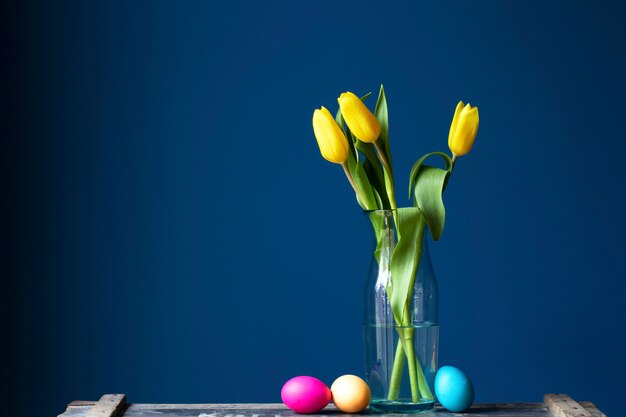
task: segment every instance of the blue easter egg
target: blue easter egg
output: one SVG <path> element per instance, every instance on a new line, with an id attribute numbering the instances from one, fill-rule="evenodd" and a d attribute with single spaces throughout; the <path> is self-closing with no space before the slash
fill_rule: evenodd
<path id="1" fill-rule="evenodd" d="M 469 408 L 472 404 L 474 400 L 474 388 L 471 381 L 464 372 L 457 368 L 450 366 L 445 366 L 440 368 L 436 375 L 434 385 L 436 397 L 443 407 L 453 412 L 460 412 Z"/>

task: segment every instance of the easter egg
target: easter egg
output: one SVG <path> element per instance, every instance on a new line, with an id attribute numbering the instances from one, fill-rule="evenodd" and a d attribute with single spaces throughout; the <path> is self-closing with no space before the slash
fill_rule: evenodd
<path id="1" fill-rule="evenodd" d="M 365 381 L 357 376 L 353 375 L 343 375 L 335 380 L 331 387 L 332 397 L 333 402 L 338 409 L 346 413 L 357 413 L 365 409 L 370 402 L 371 394 L 369 387 Z"/>
<path id="2" fill-rule="evenodd" d="M 436 375 L 434 385 L 436 397 L 443 407 L 453 412 L 460 412 L 469 408 L 472 404 L 474 400 L 474 388 L 471 381 L 464 372 L 457 368 L 450 366 L 445 366 L 440 368 Z"/>
<path id="3" fill-rule="evenodd" d="M 308 376 L 298 376 L 291 379 L 284 384 L 281 391 L 281 397 L 284 404 L 297 413 L 305 414 L 318 412 L 329 404 L 331 397 L 331 392 L 327 386 L 321 381 L 315 378 Z"/>

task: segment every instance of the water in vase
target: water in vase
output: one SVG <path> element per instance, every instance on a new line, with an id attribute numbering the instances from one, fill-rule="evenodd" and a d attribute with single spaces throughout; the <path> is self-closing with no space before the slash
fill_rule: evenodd
<path id="1" fill-rule="evenodd" d="M 372 396 L 370 407 L 373 411 L 384 412 L 418 412 L 432 409 L 434 405 L 434 380 L 437 364 L 437 354 L 439 326 L 428 323 L 420 323 L 420 325 L 411 327 L 400 327 L 390 324 L 364 325 L 366 369 L 366 378 L 371 390 Z M 411 367 L 402 349 L 398 354 L 399 334 L 405 335 L 404 339 L 411 341 L 416 357 Z M 411 381 L 409 369 L 415 369 L 413 381 Z"/>

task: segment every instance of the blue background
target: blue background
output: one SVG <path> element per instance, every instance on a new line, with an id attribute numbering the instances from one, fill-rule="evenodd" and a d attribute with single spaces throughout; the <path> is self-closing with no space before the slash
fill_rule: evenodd
<path id="1" fill-rule="evenodd" d="M 336 98 L 342 91 L 373 92 L 384 82 L 389 100 L 391 143 L 401 204 L 411 164 L 425 152 L 447 149 L 447 134 L 454 107 L 460 98 L 480 107 L 481 124 L 473 151 L 459 162 L 445 197 L 449 217 L 442 241 L 430 246 L 441 298 L 440 364 L 458 365 L 474 379 L 478 402 L 541 401 L 544 393 L 566 392 L 576 399 L 593 401 L 610 416 L 618 415 L 624 388 L 626 223 L 624 201 L 626 31 L 624 6 L 603 2 L 313 2 L 100 2 L 16 2 L 3 13 L 2 230 L 6 238 L 3 248 L 3 348 L 8 361 L 2 389 L 10 403 L 55 416 L 73 399 L 96 399 L 104 393 L 125 392 L 131 402 L 278 402 L 281 384 L 296 374 L 313 374 L 329 384 L 342 373 L 363 374 L 362 289 L 374 240 L 340 168 L 321 159 L 311 128 L 312 109 L 323 105 L 336 111 Z"/>

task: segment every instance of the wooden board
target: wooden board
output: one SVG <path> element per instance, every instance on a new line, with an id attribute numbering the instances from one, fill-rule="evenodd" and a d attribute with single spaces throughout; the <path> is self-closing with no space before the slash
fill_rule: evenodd
<path id="1" fill-rule="evenodd" d="M 121 412 L 125 405 L 125 394 L 108 394 L 102 396 L 100 400 L 90 409 L 86 416 L 87 417 L 116 417 L 121 414 Z"/>
<path id="2" fill-rule="evenodd" d="M 130 404 L 122 407 L 117 417 L 291 417 L 300 416 L 287 408 L 282 404 Z M 504 404 L 478 404 L 473 406 L 468 413 L 451 413 L 438 406 L 433 411 L 417 414 L 421 417 L 433 416 L 440 417 L 485 417 L 489 416 L 498 417 L 555 417 L 545 403 L 508 403 Z M 76 401 L 68 405 L 66 412 L 58 417 L 87 417 L 89 412 L 96 407 L 97 402 Z M 327 417 L 352 416 L 356 417 L 364 415 L 371 417 L 377 414 L 366 411 L 361 414 L 345 414 L 338 410 L 331 404 L 322 413 L 308 416 L 315 417 Z M 590 402 L 579 402 L 580 406 L 593 417 L 607 417 Z M 407 414 L 385 414 L 385 416 L 396 417 L 407 417 Z"/>
<path id="3" fill-rule="evenodd" d="M 580 404 L 575 401 L 570 397 L 564 394 L 546 394 L 544 397 L 544 403 L 553 415 L 555 417 L 595 417 L 592 413 Z"/>

